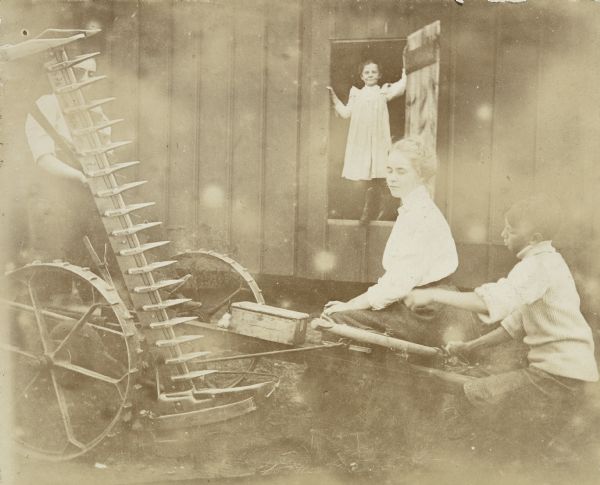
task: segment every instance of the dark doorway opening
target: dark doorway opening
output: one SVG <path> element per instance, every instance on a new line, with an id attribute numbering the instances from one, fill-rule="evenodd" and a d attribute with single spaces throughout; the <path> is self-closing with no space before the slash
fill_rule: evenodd
<path id="1" fill-rule="evenodd" d="M 359 68 L 361 63 L 367 60 L 372 60 L 378 64 L 382 75 L 380 85 L 394 82 L 400 79 L 403 65 L 402 56 L 406 43 L 405 39 L 384 40 L 332 41 L 331 48 L 330 83 L 342 102 L 347 103 L 350 89 L 353 85 L 360 89 L 364 84 L 360 77 Z M 342 119 L 332 111 L 329 133 L 328 205 L 328 218 L 333 219 L 342 219 L 359 220 L 364 203 L 365 187 L 362 182 L 349 181 L 341 178 L 349 123 L 350 119 Z M 405 112 L 405 97 L 401 96 L 389 102 L 388 107 L 392 140 L 400 139 L 404 135 Z"/>

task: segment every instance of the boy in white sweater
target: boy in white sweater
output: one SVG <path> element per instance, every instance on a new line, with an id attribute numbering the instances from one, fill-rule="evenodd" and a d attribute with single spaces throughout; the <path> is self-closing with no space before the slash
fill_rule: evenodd
<path id="1" fill-rule="evenodd" d="M 598 371 L 595 359 L 592 331 L 580 311 L 580 300 L 571 273 L 563 258 L 552 245 L 551 240 L 558 228 L 561 218 L 558 203 L 544 196 L 533 196 L 515 203 L 506 214 L 502 235 L 505 244 L 520 260 L 506 277 L 497 282 L 484 284 L 471 292 L 456 292 L 435 288 L 414 290 L 403 300 L 409 308 L 413 309 L 433 303 L 440 303 L 476 312 L 484 323 L 501 322 L 499 327 L 476 339 L 465 342 L 449 342 L 446 348 L 450 354 L 467 354 L 477 349 L 495 345 L 513 338 L 520 339 L 529 347 L 527 368 L 473 380 L 462 387 L 470 403 L 489 412 L 491 407 L 533 412 L 538 418 L 549 417 L 548 409 L 560 410 L 572 409 L 581 396 L 585 382 L 598 381 Z"/>

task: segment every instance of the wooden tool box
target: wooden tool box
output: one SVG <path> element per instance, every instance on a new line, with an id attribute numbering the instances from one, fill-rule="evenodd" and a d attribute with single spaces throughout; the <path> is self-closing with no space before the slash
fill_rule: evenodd
<path id="1" fill-rule="evenodd" d="M 309 316 L 308 314 L 251 302 L 236 302 L 231 304 L 231 321 L 227 329 L 243 335 L 259 338 L 264 340 L 292 345 L 302 344 L 305 339 Z"/>

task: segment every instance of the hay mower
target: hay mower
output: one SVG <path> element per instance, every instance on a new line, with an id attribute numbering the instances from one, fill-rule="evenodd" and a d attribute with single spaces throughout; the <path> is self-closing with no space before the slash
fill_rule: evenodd
<path id="1" fill-rule="evenodd" d="M 44 67 L 73 139 L 76 153 L 115 256 L 119 274 L 111 275 L 105 262 L 87 244 L 96 266 L 95 271 L 63 261 L 35 262 L 7 273 L 3 283 L 2 307 L 8 326 L 3 330 L 0 348 L 8 364 L 12 398 L 13 436 L 17 448 L 42 459 L 63 460 L 80 456 L 114 433 L 118 423 L 141 418 L 154 430 L 190 428 L 224 421 L 251 412 L 278 387 L 278 376 L 257 370 L 257 360 L 262 357 L 292 358 L 325 355 L 333 362 L 339 360 L 360 362 L 360 366 L 389 366 L 386 362 L 368 359 L 374 348 L 388 350 L 397 372 L 430 376 L 452 389 L 469 378 L 406 362 L 410 353 L 436 358 L 440 350 L 324 321 L 310 328 L 307 314 L 268 306 L 254 278 L 239 264 L 227 256 L 208 250 L 187 251 L 163 261 L 154 256 L 169 241 L 147 241 L 146 233 L 160 222 L 139 222 L 138 214 L 153 203 L 127 201 L 130 192 L 144 181 L 121 183 L 121 171 L 136 165 L 137 161 L 116 162 L 112 153 L 131 142 L 123 141 L 106 143 L 98 133 L 122 120 L 95 121 L 90 112 L 115 98 L 88 100 L 85 96 L 86 87 L 105 78 L 99 75 L 79 83 L 72 69 L 79 63 L 96 56 L 98 52 L 70 57 L 65 47 L 98 31 L 50 29 L 28 42 L 0 47 L 0 59 L 6 61 L 41 52 L 48 54 Z M 140 392 L 153 391 L 153 404 L 147 410 L 135 406 Z"/>

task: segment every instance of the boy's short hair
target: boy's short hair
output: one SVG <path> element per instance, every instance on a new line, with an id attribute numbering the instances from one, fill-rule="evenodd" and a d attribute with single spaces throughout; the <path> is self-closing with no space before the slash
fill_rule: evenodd
<path id="1" fill-rule="evenodd" d="M 545 240 L 549 240 L 553 238 L 560 228 L 561 222 L 561 208 L 559 202 L 553 197 L 543 194 L 537 194 L 515 202 L 506 213 L 505 217 L 510 225 L 517 227 L 524 223 L 530 224 L 533 230 L 541 234 Z"/>
<path id="2" fill-rule="evenodd" d="M 430 179 L 437 173 L 438 160 L 434 150 L 429 146 L 419 137 L 406 137 L 394 142 L 390 150 L 390 154 L 397 151 L 400 152 L 410 160 L 414 169 L 421 177 L 425 182 Z"/>

